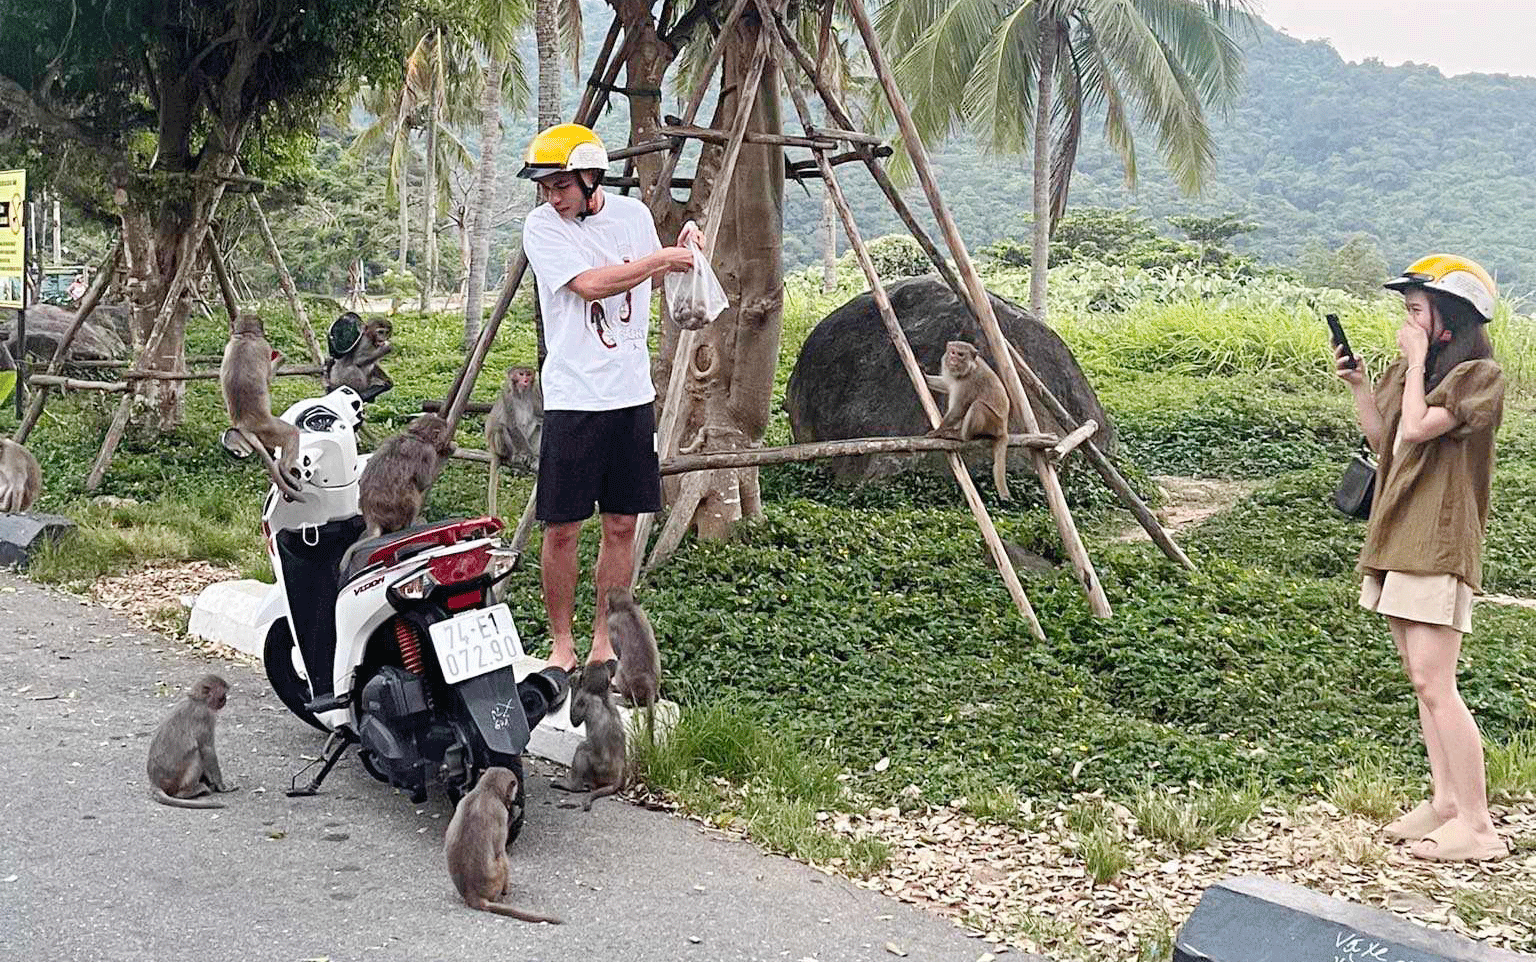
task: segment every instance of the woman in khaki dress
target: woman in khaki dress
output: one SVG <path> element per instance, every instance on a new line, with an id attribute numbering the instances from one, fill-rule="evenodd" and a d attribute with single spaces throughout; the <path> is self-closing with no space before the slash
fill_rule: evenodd
<path id="1" fill-rule="evenodd" d="M 1460 257 L 1431 254 L 1385 285 L 1403 293 L 1406 315 L 1397 337 L 1401 355 L 1370 388 L 1362 371 L 1338 350 L 1336 374 L 1351 387 L 1361 428 L 1379 460 L 1374 502 L 1360 561 L 1362 605 L 1385 616 L 1415 694 L 1432 778 L 1432 797 L 1385 827 L 1386 835 L 1413 843 L 1411 853 L 1421 858 L 1448 861 L 1500 858 L 1509 853 L 1488 812 L 1483 749 L 1479 730 L 1457 689 L 1456 668 L 1462 637 L 1471 627 L 1471 596 L 1481 590 L 1481 554 L 1490 496 L 1495 434 L 1502 418 L 1504 379 L 1485 329 L 1497 297 L 1493 280 L 1479 265 Z"/>

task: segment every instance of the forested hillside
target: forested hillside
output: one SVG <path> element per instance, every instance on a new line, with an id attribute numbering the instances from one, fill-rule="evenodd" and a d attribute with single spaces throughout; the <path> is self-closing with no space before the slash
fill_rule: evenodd
<path id="1" fill-rule="evenodd" d="M 1529 212 L 1536 186 L 1536 78 L 1478 75 L 1447 78 L 1431 67 L 1344 63 L 1328 43 L 1297 41 L 1260 23 L 1247 38 L 1247 86 L 1233 108 L 1212 120 L 1218 152 L 1214 177 L 1201 197 L 1185 197 L 1173 185 L 1156 155 L 1153 136 L 1138 137 L 1140 180 L 1137 190 L 1126 189 L 1119 163 L 1096 128 L 1087 132 L 1074 180 L 1072 206 L 1135 207 L 1168 235 L 1177 235 L 1166 219 L 1169 215 L 1237 213 L 1260 226 L 1231 245 L 1269 264 L 1294 265 L 1308 244 L 1333 249 L 1358 232 L 1373 238 L 1390 265 L 1402 265 L 1431 249 L 1464 250 L 1487 263 L 1510 293 L 1536 289 L 1536 217 Z M 1007 237 L 1027 238 L 1030 182 L 1027 157 L 986 154 L 959 136 L 934 151 L 946 196 L 973 247 Z M 787 185 L 785 244 L 787 266 L 805 266 L 820 257 L 816 229 L 823 204 L 819 181 Z M 368 174 L 336 168 L 334 149 L 321 144 L 323 177 L 309 188 L 343 207 L 383 202 L 378 161 L 367 162 Z M 902 230 L 860 167 L 840 168 L 867 237 Z M 371 274 L 388 268 L 394 243 L 388 207 L 358 216 L 372 226 Z M 531 107 L 507 113 L 503 168 L 514 168 L 534 126 Z M 586 0 L 584 60 L 589 66 L 610 20 L 601 0 Z M 611 145 L 627 139 L 627 118 L 622 96 L 597 126 Z M 517 239 L 518 223 L 511 220 L 498 229 L 493 264 L 500 264 Z M 320 287 L 344 269 L 345 257 L 317 273 L 301 262 L 295 269 Z M 564 109 L 573 112 L 582 84 L 567 67 Z M 313 224 L 296 225 L 295 244 L 308 247 L 318 238 Z M 531 198 L 531 189 L 507 174 L 503 190 Z M 531 78 L 535 56 L 529 39 L 523 53 Z M 445 234 L 443 255 L 452 263 L 456 244 Z M 359 178 L 352 190 L 326 181 Z M 673 97 L 666 110 L 681 112 Z M 914 207 L 924 206 L 914 189 Z"/>

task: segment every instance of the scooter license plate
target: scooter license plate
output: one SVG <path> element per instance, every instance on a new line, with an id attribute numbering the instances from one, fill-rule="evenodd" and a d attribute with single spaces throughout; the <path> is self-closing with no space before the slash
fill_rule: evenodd
<path id="1" fill-rule="evenodd" d="M 430 637 L 446 682 L 451 684 L 467 680 L 503 667 L 510 666 L 524 653 L 507 604 L 499 604 L 486 608 L 469 611 L 430 626 Z"/>

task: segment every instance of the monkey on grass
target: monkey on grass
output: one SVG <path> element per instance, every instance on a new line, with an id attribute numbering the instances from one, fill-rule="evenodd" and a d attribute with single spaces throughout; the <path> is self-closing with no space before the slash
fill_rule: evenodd
<path id="1" fill-rule="evenodd" d="M 223 803 L 203 797 L 211 792 L 222 793 L 236 791 L 235 787 L 224 782 L 214 745 L 214 731 L 218 712 L 225 706 L 229 686 L 221 677 L 210 674 L 199 679 L 159 726 L 150 744 L 147 765 L 151 799 L 167 806 L 183 808 L 212 809 L 225 807 Z"/>
<path id="2" fill-rule="evenodd" d="M 1006 477 L 1010 401 L 1001 379 L 980 356 L 974 345 L 963 341 L 948 341 L 941 365 L 941 375 L 924 375 L 932 391 L 948 394 L 948 405 L 940 425 L 929 432 L 929 436 L 969 441 L 979 437 L 993 437 L 993 477 L 1001 501 L 1011 500 Z"/>
<path id="3" fill-rule="evenodd" d="M 503 902 L 509 881 L 510 868 L 506 852 L 511 807 L 515 804 L 519 787 L 516 773 L 504 767 L 491 767 L 482 774 L 474 789 L 461 798 L 446 831 L 444 845 L 449 874 L 466 905 L 471 908 L 525 921 L 561 924 L 562 919 L 530 912 Z"/>
<path id="4" fill-rule="evenodd" d="M 486 418 L 485 435 L 491 462 L 487 500 L 489 514 L 497 514 L 499 471 L 501 464 L 523 464 L 537 474 L 544 416 L 542 394 L 535 370 L 527 367 L 512 367 L 507 370 L 503 387 Z"/>

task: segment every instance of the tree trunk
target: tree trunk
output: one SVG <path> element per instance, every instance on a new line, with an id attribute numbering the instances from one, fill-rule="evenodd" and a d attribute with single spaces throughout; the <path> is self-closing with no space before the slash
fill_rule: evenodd
<path id="1" fill-rule="evenodd" d="M 409 142 L 409 134 L 408 129 L 396 135 L 408 138 L 404 147 L 399 181 L 396 186 L 398 205 L 398 252 L 396 272 L 400 279 L 406 278 L 408 269 L 409 227 L 408 194 L 410 149 Z M 397 313 L 403 299 L 396 293 L 391 296 L 390 315 Z"/>
<path id="2" fill-rule="evenodd" d="M 505 63 L 499 50 L 493 50 L 484 69 L 484 87 L 481 98 L 480 155 L 475 175 L 475 183 L 469 213 L 469 255 L 467 259 L 468 278 L 465 299 L 465 328 L 464 347 L 466 352 L 472 349 L 481 329 L 484 309 L 483 304 L 490 243 L 492 209 L 496 195 L 498 178 L 497 155 L 502 137 L 500 117 L 501 87 Z M 541 60 L 541 89 L 543 81 Z"/>
<path id="3" fill-rule="evenodd" d="M 823 290 L 831 290 L 837 285 L 837 222 L 835 206 L 831 195 L 828 191 L 824 196 L 821 227 L 823 263 Z"/>
<path id="4" fill-rule="evenodd" d="M 538 128 L 542 130 L 562 122 L 560 62 L 560 47 L 558 31 L 559 9 L 559 0 L 535 0 L 535 31 L 538 65 Z"/>
<path id="5" fill-rule="evenodd" d="M 729 184 L 714 184 L 713 190 L 729 190 L 717 238 L 714 263 L 731 305 L 707 330 L 705 340 L 719 366 L 714 376 L 705 380 L 703 403 L 697 406 L 699 432 L 691 437 L 700 450 L 731 450 L 761 443 L 771 414 L 772 392 L 782 325 L 783 291 L 782 237 L 784 152 L 776 146 L 745 144 Z M 700 538 L 721 539 L 728 537 L 736 521 L 762 514 L 756 467 L 712 472 L 693 519 Z M 728 44 L 723 65 L 726 90 L 713 124 L 717 128 L 729 127 L 761 30 L 768 29 L 756 16 L 744 16 Z M 747 130 L 768 133 L 782 133 L 778 70 L 771 64 L 763 72 Z"/>
<path id="6" fill-rule="evenodd" d="M 1050 182 L 1051 118 L 1057 39 L 1056 30 L 1045 5 L 1041 5 L 1039 20 L 1040 51 L 1037 65 L 1036 112 L 1033 135 L 1034 162 L 1033 179 L 1033 243 L 1031 259 L 1030 307 L 1035 318 L 1043 324 L 1047 318 L 1046 298 L 1050 232 Z"/>
<path id="7" fill-rule="evenodd" d="M 439 32 L 435 38 L 431 56 L 432 67 L 428 70 L 427 113 L 425 144 L 425 170 L 423 180 L 423 211 L 422 215 L 423 249 L 419 309 L 423 314 L 430 310 L 436 263 L 436 225 L 438 196 L 437 147 L 437 135 L 440 116 L 439 103 L 442 93 L 438 88 L 439 77 L 436 65 L 441 54 L 441 37 Z"/>

